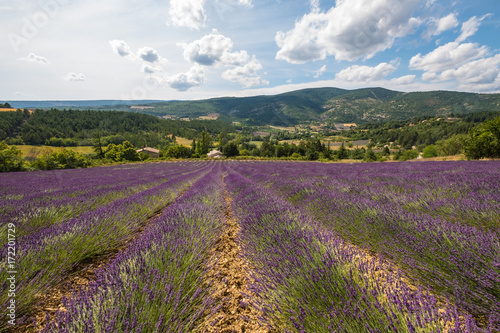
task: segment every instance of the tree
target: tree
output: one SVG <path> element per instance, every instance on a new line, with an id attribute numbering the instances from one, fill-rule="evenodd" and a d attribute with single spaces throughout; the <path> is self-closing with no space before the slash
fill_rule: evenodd
<path id="1" fill-rule="evenodd" d="M 166 156 L 172 158 L 190 158 L 191 156 L 191 150 L 187 147 L 179 145 L 174 145 L 176 146 L 171 146 L 167 149 Z"/>
<path id="2" fill-rule="evenodd" d="M 470 140 L 465 149 L 465 154 L 468 159 L 495 158 L 500 158 L 500 117 L 493 120 L 484 122 L 482 126 L 472 129 L 470 133 Z"/>
<path id="3" fill-rule="evenodd" d="M 9 148 L 3 140 L 0 144 L 0 172 L 20 171 L 24 171 L 24 163 L 22 157 L 22 151 L 13 146 Z"/>
<path id="4" fill-rule="evenodd" d="M 383 150 L 383 156 L 390 156 L 390 150 L 388 146 L 385 146 Z"/>
<path id="5" fill-rule="evenodd" d="M 202 131 L 200 141 L 199 139 L 198 144 L 196 149 L 196 153 L 201 156 L 206 154 L 210 151 L 209 150 L 211 143 L 211 139 L 209 134 L 207 133 L 209 132 Z"/>
<path id="6" fill-rule="evenodd" d="M 97 157 L 101 159 L 104 158 L 104 152 L 102 148 L 103 146 L 101 135 L 99 132 L 97 132 L 94 137 L 93 144 L 92 148 Z"/>
<path id="7" fill-rule="evenodd" d="M 338 159 L 346 159 L 348 156 L 348 152 L 344 145 L 344 142 L 342 142 L 342 144 L 338 151 L 337 150 L 337 155 Z"/>
<path id="8" fill-rule="evenodd" d="M 240 155 L 239 154 L 239 152 L 237 144 L 234 142 L 230 142 L 224 146 L 223 153 L 226 157 L 231 157 Z"/>
<path id="9" fill-rule="evenodd" d="M 222 151 L 224 147 L 227 143 L 226 134 L 223 132 L 221 132 L 218 137 L 218 148 L 221 152 Z"/>
<path id="10" fill-rule="evenodd" d="M 371 147 L 369 147 L 366 152 L 364 158 L 365 162 L 366 161 L 372 162 L 377 160 L 377 156 L 376 155 L 373 151 Z"/>
<path id="11" fill-rule="evenodd" d="M 440 140 L 436 142 L 436 147 L 440 155 L 445 156 L 451 156 L 459 154 L 464 152 L 464 149 L 467 145 L 470 137 L 466 134 L 458 134 L 454 135 L 448 139 L 444 140 Z"/>
<path id="12" fill-rule="evenodd" d="M 129 141 L 124 141 L 122 144 L 123 148 L 123 152 L 122 153 L 123 159 L 130 161 L 139 161 L 140 159 L 136 149 L 134 147 Z"/>
<path id="13" fill-rule="evenodd" d="M 423 155 L 421 155 L 425 158 L 428 158 L 435 157 L 439 156 L 438 151 L 435 145 L 429 145 L 423 149 Z"/>

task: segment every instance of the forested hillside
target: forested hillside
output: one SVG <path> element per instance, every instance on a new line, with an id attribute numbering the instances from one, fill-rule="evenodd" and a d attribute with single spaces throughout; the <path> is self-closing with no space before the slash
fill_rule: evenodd
<path id="1" fill-rule="evenodd" d="M 44 144 L 49 140 L 56 138 L 71 139 L 75 142 L 88 141 L 89 145 L 95 136 L 110 137 L 109 142 L 115 141 L 120 143 L 126 139 L 137 146 L 149 145 L 160 147 L 169 135 L 181 136 L 188 139 L 194 139 L 200 137 L 203 130 L 214 135 L 223 132 L 234 132 L 234 127 L 221 121 L 215 120 L 201 120 L 185 121 L 160 119 L 151 115 L 116 111 L 91 111 L 57 110 L 53 109 L 48 111 L 38 110 L 31 114 L 25 111 L 9 112 L 3 112 L 0 118 L 0 141 L 9 138 L 14 138 L 22 143 L 35 145 Z"/>
<path id="2" fill-rule="evenodd" d="M 336 88 L 316 88 L 302 90 L 271 96 L 259 96 L 239 98 L 229 97 L 195 101 L 179 101 L 152 103 L 153 109 L 146 109 L 140 112 L 163 116 L 167 115 L 181 117 L 196 117 L 203 116 L 213 113 L 218 113 L 227 120 L 244 122 L 248 125 L 270 125 L 287 126 L 307 123 L 326 124 L 331 127 L 336 123 L 351 123 L 364 124 L 372 122 L 406 120 L 414 117 L 431 116 L 446 116 L 452 113 L 457 114 L 466 114 L 481 111 L 500 111 L 500 94 L 479 94 L 441 91 L 404 93 L 380 88 L 368 88 L 349 91 Z M 129 106 L 120 106 L 120 110 L 131 110 Z"/>

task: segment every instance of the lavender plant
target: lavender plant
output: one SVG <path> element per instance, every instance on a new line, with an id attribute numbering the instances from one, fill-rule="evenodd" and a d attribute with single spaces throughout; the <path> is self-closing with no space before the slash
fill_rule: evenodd
<path id="1" fill-rule="evenodd" d="M 264 311 L 268 322 L 280 331 L 295 332 L 322 332 L 326 331 L 351 332 L 435 332 L 447 328 L 456 332 L 476 332 L 477 328 L 471 317 L 460 318 L 453 306 L 439 312 L 436 298 L 420 289 L 415 290 L 402 283 L 398 276 L 385 276 L 376 274 L 378 262 L 362 260 L 363 254 L 344 242 L 330 231 L 316 224 L 311 217 L 269 191 L 237 174 L 228 176 L 228 187 L 234 194 L 237 203 L 234 208 L 242 227 L 240 242 L 246 258 L 253 263 L 256 273 L 252 291 L 259 296 L 256 305 Z"/>
<path id="2" fill-rule="evenodd" d="M 222 180 L 219 165 L 209 174 L 202 178 L 160 216 L 156 218 L 151 228 L 139 238 L 135 240 L 127 250 L 121 253 L 108 265 L 96 272 L 96 280 L 86 289 L 78 290 L 63 301 L 67 311 L 56 313 L 56 320 L 45 327 L 44 332 L 186 332 L 196 330 L 204 317 L 211 314 L 217 306 L 209 294 L 207 288 L 203 288 L 203 278 L 209 269 L 205 263 L 209 252 L 220 235 L 223 222 L 224 202 L 222 195 Z"/>

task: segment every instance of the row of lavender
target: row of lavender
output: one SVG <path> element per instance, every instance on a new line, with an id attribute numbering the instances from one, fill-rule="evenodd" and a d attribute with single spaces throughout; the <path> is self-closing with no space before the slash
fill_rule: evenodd
<path id="1" fill-rule="evenodd" d="M 96 279 L 88 288 L 76 291 L 64 301 L 65 312 L 57 312 L 55 321 L 46 326 L 43 332 L 189 332 L 199 328 L 203 320 L 210 316 L 217 308 L 208 291 L 209 287 L 203 284 L 203 279 L 209 268 L 205 263 L 210 250 L 220 236 L 224 218 L 224 201 L 222 187 L 221 164 L 214 166 L 210 173 L 199 180 L 160 215 L 153 220 L 152 227 L 116 257 L 112 262 L 96 272 Z"/>
<path id="2" fill-rule="evenodd" d="M 84 212 L 98 208 L 118 199 L 130 196 L 160 184 L 187 171 L 183 164 L 175 164 L 166 166 L 161 164 L 141 165 L 126 165 L 110 167 L 30 173 L 28 178 L 26 173 L 17 173 L 5 174 L 0 177 L 0 228 L 4 228 L 7 223 L 15 223 L 19 237 L 36 231 L 40 227 L 58 223 L 68 218 L 75 217 Z M 193 163 L 188 169 L 196 167 Z"/>
<path id="3" fill-rule="evenodd" d="M 488 324 L 491 329 L 500 327 L 500 162 L 457 162 L 334 165 L 290 163 L 276 163 L 260 164 L 258 170 L 250 163 L 241 163 L 234 166 L 235 170 L 252 180 L 267 187 L 304 211 L 310 213 L 332 232 L 353 243 L 376 252 L 396 263 L 406 272 L 409 278 L 429 287 L 436 293 L 454 301 L 460 307 L 475 315 L 479 322 Z"/>
<path id="4" fill-rule="evenodd" d="M 303 212 L 271 191 L 237 173 L 232 173 L 226 179 L 228 188 L 234 197 L 234 210 L 241 225 L 240 243 L 243 248 L 244 255 L 254 268 L 254 281 L 250 289 L 258 296 L 253 303 L 264 312 L 264 321 L 280 331 L 295 332 L 437 332 L 445 330 L 449 332 L 480 332 L 471 317 L 460 317 L 455 308 L 448 306 L 441 309 L 435 297 L 421 290 L 412 289 L 401 281 L 397 274 L 387 274 L 380 270 L 381 261 L 368 260 L 362 252 L 346 243 L 332 232 L 315 223 L 311 215 Z"/>
<path id="5" fill-rule="evenodd" d="M 63 218 L 57 223 L 48 223 L 42 226 L 30 227 L 30 222 L 40 223 L 36 217 L 21 224 L 17 241 L 17 263 L 18 269 L 16 297 L 22 300 L 17 308 L 19 322 L 23 322 L 22 314 L 27 314 L 33 307 L 38 297 L 61 282 L 69 271 L 84 261 L 107 253 L 126 241 L 145 221 L 171 202 L 197 180 L 204 176 L 211 168 L 211 164 L 192 164 L 181 167 L 163 164 L 165 181 L 158 180 L 155 185 L 125 198 L 118 194 L 116 199 L 102 203 L 95 209 L 85 211 L 69 218 Z M 0 254 L 0 281 L 6 281 L 7 275 L 6 265 L 7 245 L 5 243 Z M 147 174 L 151 173 L 150 165 L 145 165 L 140 168 L 135 168 L 133 173 L 128 173 L 131 178 L 145 178 L 140 176 L 141 171 Z M 0 302 L 5 310 L 7 298 L 6 284 L 2 284 L 2 294 Z M 78 193 L 78 186 L 73 186 L 73 193 Z M 54 191 L 47 191 L 49 197 Z M 157 169 L 157 175 L 162 172 Z M 44 200 L 40 199 L 40 206 Z"/>

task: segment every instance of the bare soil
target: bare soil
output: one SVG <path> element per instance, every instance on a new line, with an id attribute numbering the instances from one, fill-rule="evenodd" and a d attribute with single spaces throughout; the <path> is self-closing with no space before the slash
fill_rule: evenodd
<path id="1" fill-rule="evenodd" d="M 64 280 L 44 294 L 40 295 L 37 304 L 32 312 L 30 323 L 16 327 L 16 329 L 8 332 L 37 332 L 43 329 L 47 323 L 47 319 L 52 320 L 57 311 L 66 311 L 62 303 L 63 297 L 68 297 L 74 292 L 89 285 L 91 281 L 95 280 L 95 271 L 105 266 L 115 258 L 120 252 L 125 251 L 132 242 L 143 234 L 146 230 L 152 226 L 154 219 L 162 214 L 176 199 L 164 207 L 157 211 L 149 218 L 139 225 L 123 243 L 119 246 L 102 255 L 84 261 L 72 269 Z M 187 190 L 186 188 L 177 198 L 182 197 Z"/>
<path id="2" fill-rule="evenodd" d="M 210 285 L 213 297 L 215 297 L 217 303 L 221 305 L 219 311 L 209 318 L 204 321 L 202 331 L 205 332 L 218 332 L 255 333 L 274 332 L 265 325 L 260 322 L 258 318 L 263 316 L 262 312 L 252 305 L 251 299 L 255 299 L 255 296 L 247 289 L 247 285 L 252 282 L 249 276 L 250 268 L 249 264 L 240 255 L 241 249 L 237 242 L 237 237 L 240 229 L 231 209 L 231 199 L 226 192 L 225 197 L 227 206 L 225 214 L 226 218 L 224 230 L 216 246 L 212 249 L 210 259 L 208 264 L 211 268 L 206 278 L 206 285 Z"/>

